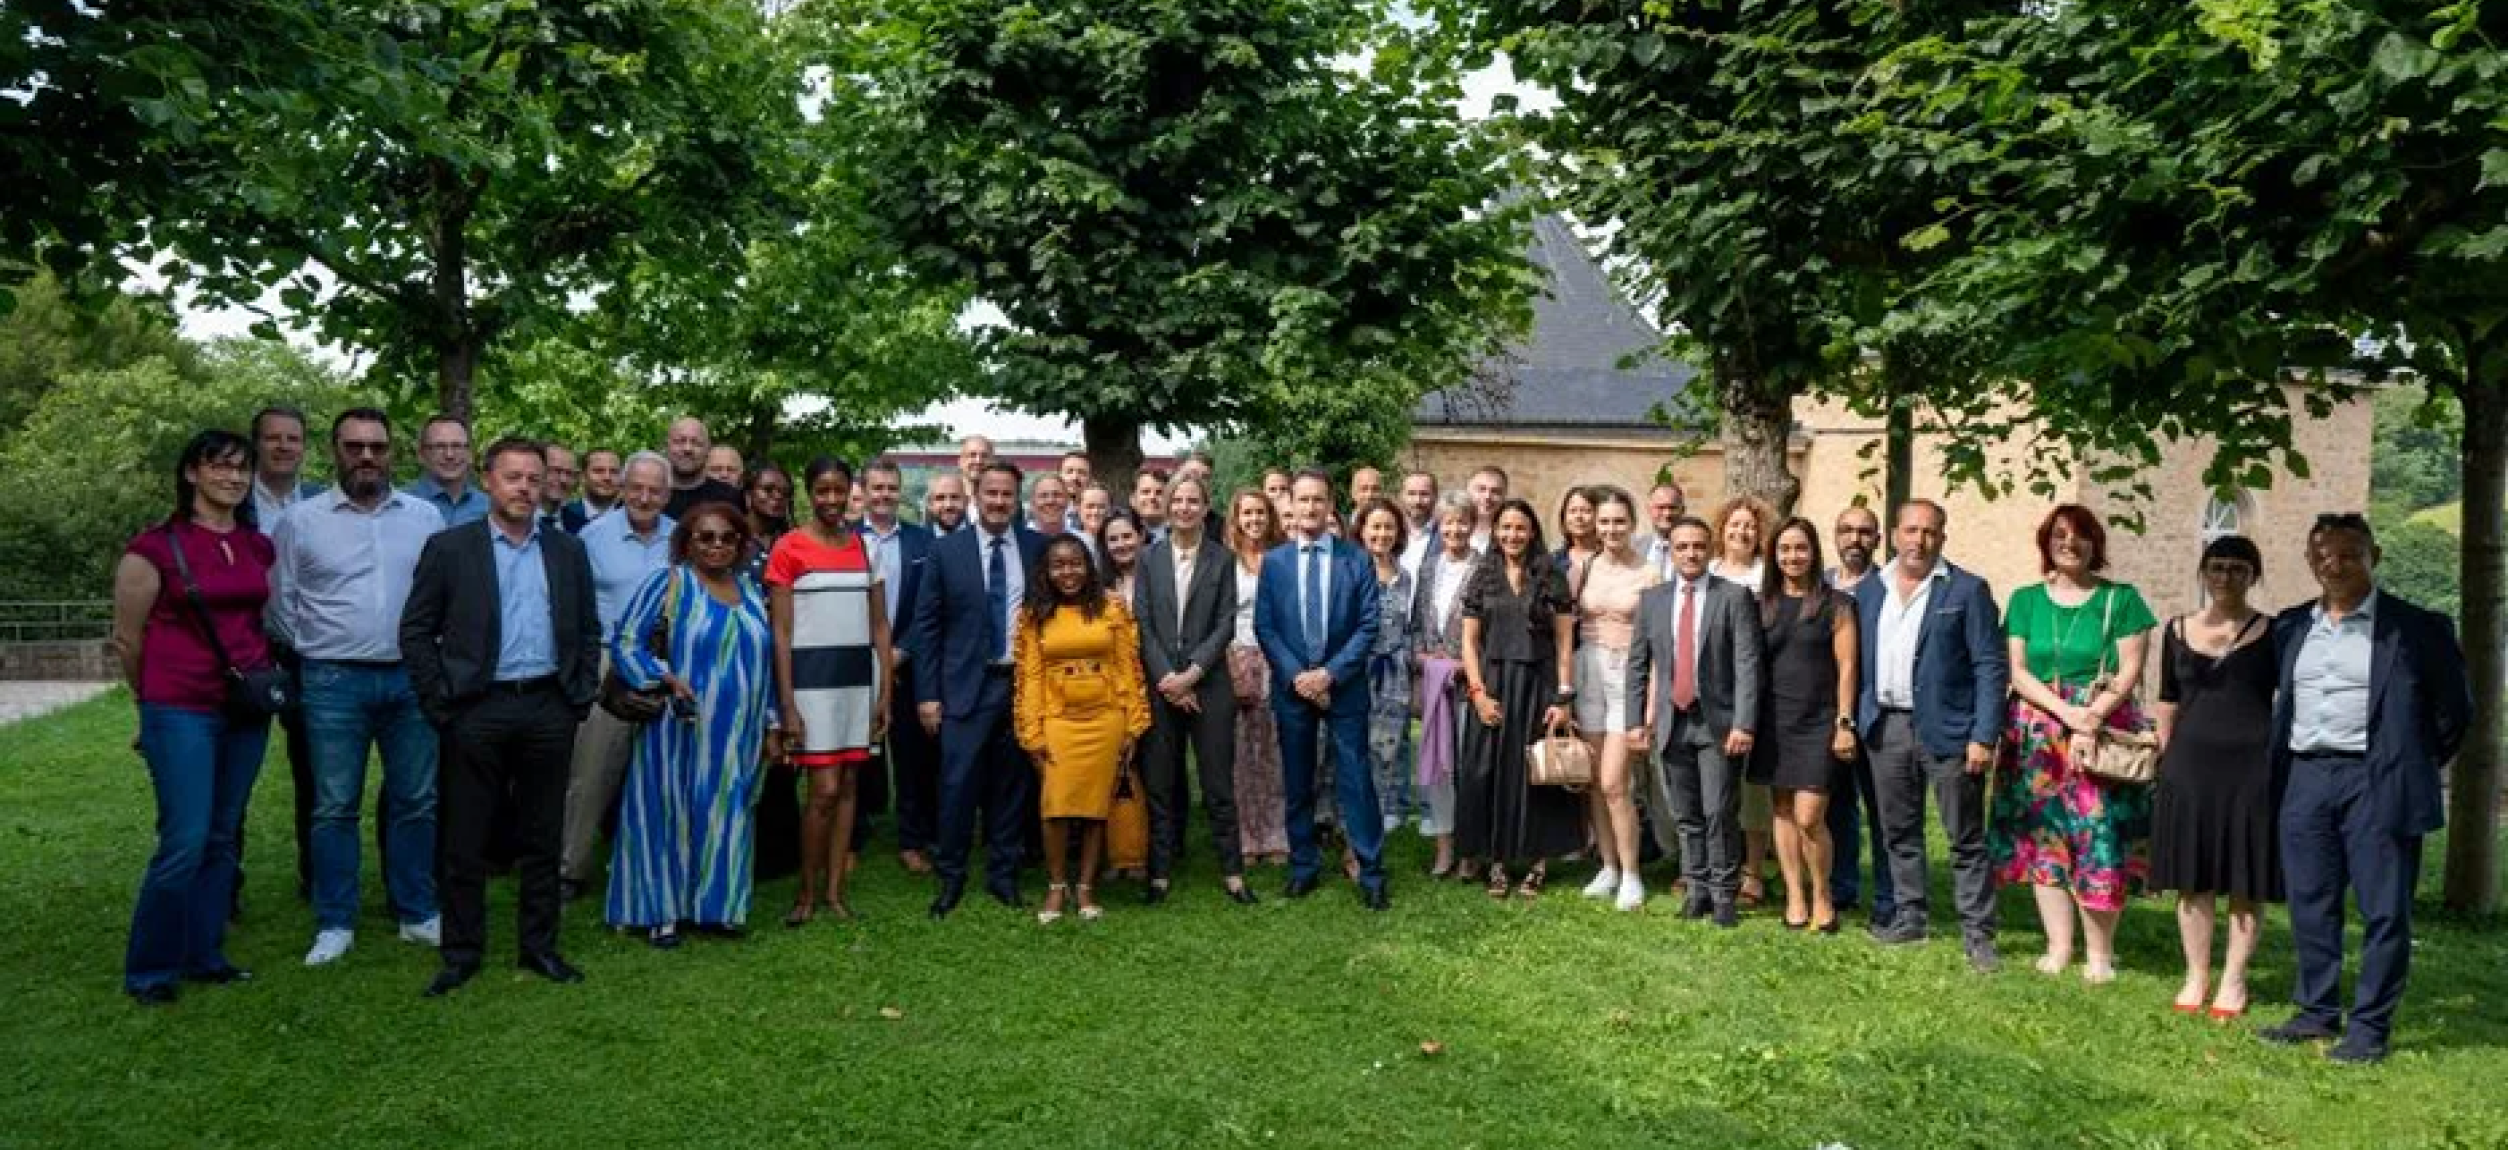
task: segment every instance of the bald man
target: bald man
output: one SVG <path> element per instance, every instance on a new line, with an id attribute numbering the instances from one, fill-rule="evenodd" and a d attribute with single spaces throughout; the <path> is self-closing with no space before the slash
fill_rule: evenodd
<path id="1" fill-rule="evenodd" d="M 671 491 L 664 513 L 675 521 L 683 519 L 690 508 L 719 501 L 739 511 L 746 511 L 738 487 L 712 478 L 706 473 L 713 446 L 709 433 L 703 421 L 684 415 L 669 426 L 666 442 L 666 454 L 671 470 Z"/>

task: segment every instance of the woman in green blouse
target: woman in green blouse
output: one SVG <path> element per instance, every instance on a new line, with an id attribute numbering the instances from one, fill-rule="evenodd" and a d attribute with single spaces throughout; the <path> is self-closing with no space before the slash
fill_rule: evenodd
<path id="1" fill-rule="evenodd" d="M 2004 616 L 2014 692 L 1994 779 L 1989 843 L 2001 884 L 2030 883 L 2048 943 L 2036 969 L 2053 976 L 2068 967 L 2074 950 L 2073 915 L 2077 906 L 2086 939 L 2085 979 L 2095 984 L 2113 980 L 2115 930 L 2126 901 L 2145 877 L 2151 795 L 2145 786 L 2107 783 L 2070 765 L 2091 755 L 2099 728 L 2141 729 L 2146 723 L 2134 697 L 2155 618 L 2136 588 L 2104 579 L 2106 534 L 2094 514 L 2075 504 L 2056 506 L 2036 532 L 2045 582 L 2017 590 Z"/>

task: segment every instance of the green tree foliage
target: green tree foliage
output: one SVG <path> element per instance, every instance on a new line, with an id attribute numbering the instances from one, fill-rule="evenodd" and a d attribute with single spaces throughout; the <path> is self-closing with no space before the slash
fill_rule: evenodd
<path id="1" fill-rule="evenodd" d="M 0 442 L 26 421 L 41 401 L 75 374 L 116 369 L 150 357 L 164 358 L 180 376 L 194 374 L 200 366 L 197 350 L 177 333 L 174 317 L 162 301 L 112 293 L 82 305 L 66 292 L 59 279 L 42 272 L 16 290 L 15 308 L 0 318 Z"/>
<path id="2" fill-rule="evenodd" d="M 188 369 L 171 357 L 153 356 L 111 368 L 74 374 L 45 395 L 27 420 L 0 445 L 0 501 L 12 509 L 9 529 L 0 533 L 0 599 L 89 599 L 107 595 L 112 566 L 129 536 L 172 511 L 173 466 L 191 435 L 211 426 L 246 433 L 252 413 L 270 403 L 287 403 L 306 410 L 317 443 L 337 410 L 359 401 L 340 374 L 282 343 L 228 339 L 199 350 Z M 310 445 L 307 470 L 324 469 L 328 453 Z"/>
<path id="3" fill-rule="evenodd" d="M 175 92 L 156 111 L 180 180 L 150 220 L 146 250 L 175 258 L 164 269 L 211 300 L 253 305 L 274 289 L 289 322 L 344 345 L 376 352 L 378 375 L 399 382 L 432 377 L 438 404 L 470 415 L 475 374 L 497 344 L 575 331 L 582 304 L 601 305 L 631 269 L 663 266 L 682 276 L 734 272 L 771 182 L 761 178 L 798 117 L 799 80 L 765 44 L 762 18 L 752 5 L 695 0 L 620 0 L 599 4 L 535 4 L 488 0 L 354 0 L 303 10 L 292 65 L 215 84 L 180 73 L 188 56 L 170 57 Z"/>
<path id="4" fill-rule="evenodd" d="M 1520 209 L 1497 202 L 1509 179 L 1498 138 L 1458 120 L 1452 62 L 1411 42 L 1376 5 L 1317 0 L 910 0 L 886 5 L 821 4 L 832 26 L 858 28 L 875 46 L 863 90 L 886 145 L 873 167 L 875 207 L 915 258 L 1001 308 L 1012 326 L 983 333 L 996 394 L 1020 409 L 1077 418 L 1098 474 L 1119 485 L 1139 466 L 1139 432 L 1312 418 L 1295 401 L 1315 388 L 1424 390 L 1447 385 L 1527 323 L 1535 278 L 1521 252 Z"/>
<path id="5" fill-rule="evenodd" d="M 2418 605 L 2456 617 L 2462 612 L 2461 587 L 2458 577 L 2459 539 L 2441 527 L 2421 521 L 2406 521 L 2390 529 L 2381 528 L 2378 537 L 2383 556 L 2376 572 L 2379 585 Z"/>
<path id="6" fill-rule="evenodd" d="M 2460 406 L 2443 393 L 2435 395 L 2417 384 L 2383 389 L 2374 397 L 2374 430 L 2371 451 L 2371 504 L 2381 530 L 2419 510 L 2459 500 L 2462 490 L 2462 464 L 2457 450 L 2464 428 Z"/>

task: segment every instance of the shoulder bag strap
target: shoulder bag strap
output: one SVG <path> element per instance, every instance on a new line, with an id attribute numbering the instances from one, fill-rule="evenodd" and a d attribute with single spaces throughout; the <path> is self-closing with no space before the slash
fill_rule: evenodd
<path id="1" fill-rule="evenodd" d="M 2093 683 L 2094 696 L 2102 688 L 2109 685 L 2109 656 L 2113 646 L 2109 632 L 2112 622 L 2115 598 L 2115 584 L 2110 582 L 2102 584 L 2096 593 L 2105 596 L 2099 635 L 2100 649 L 2098 671 Z M 2129 687 L 2124 693 L 2130 696 L 2133 692 Z"/>
<path id="2" fill-rule="evenodd" d="M 235 678 L 239 673 L 206 612 L 201 593 L 184 554 L 179 535 L 170 523 L 164 529 L 176 568 L 184 589 L 185 597 L 195 621 L 219 663 L 224 674 Z"/>

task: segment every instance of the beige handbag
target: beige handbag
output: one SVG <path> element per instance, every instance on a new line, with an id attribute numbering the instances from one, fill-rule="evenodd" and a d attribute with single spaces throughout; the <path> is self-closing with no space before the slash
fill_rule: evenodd
<path id="1" fill-rule="evenodd" d="M 2126 730 L 2103 724 L 2094 735 L 2094 750 L 2089 760 L 2072 765 L 2103 782 L 2146 786 L 2157 779 L 2161 754 L 2160 742 L 2155 732 L 2147 729 Z M 2107 662 L 2108 638 L 2106 632 L 2113 613 L 2115 593 L 2110 590 L 2102 621 L 2102 653 L 2098 676 L 2093 683 L 2093 696 L 2111 686 Z M 2139 692 L 2129 687 L 2125 692 L 2129 699 Z"/>
<path id="2" fill-rule="evenodd" d="M 1578 734 L 1574 724 L 1570 722 L 1553 728 L 1541 739 L 1529 745 L 1526 752 L 1528 778 L 1531 785 L 1561 787 L 1576 791 L 1593 784 L 1595 771 L 1591 750 Z"/>

